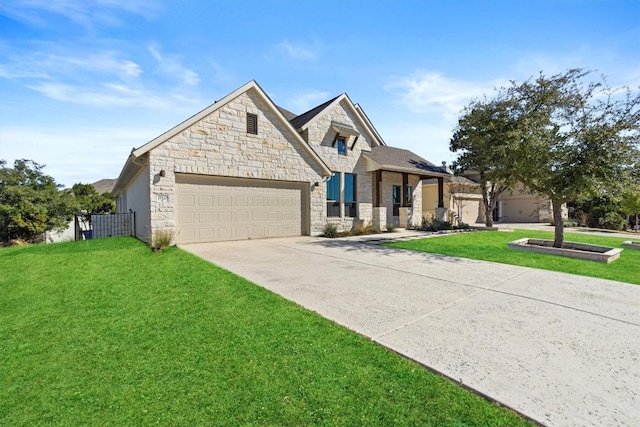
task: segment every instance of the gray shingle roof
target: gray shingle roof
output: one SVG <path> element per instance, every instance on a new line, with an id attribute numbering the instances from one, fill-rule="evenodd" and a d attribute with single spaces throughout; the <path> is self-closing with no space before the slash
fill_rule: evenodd
<path id="1" fill-rule="evenodd" d="M 295 129 L 299 129 L 316 116 L 320 113 L 335 100 L 339 96 L 337 96 L 322 104 L 317 106 L 306 112 L 290 120 L 290 124 L 291 123 Z"/>
<path id="2" fill-rule="evenodd" d="M 294 113 L 278 105 L 276 105 L 276 106 L 286 119 L 288 121 L 290 121 L 294 119 L 294 118 L 298 116 Z"/>
<path id="3" fill-rule="evenodd" d="M 362 153 L 380 165 L 381 167 L 391 169 L 399 169 L 408 171 L 413 170 L 412 173 L 424 175 L 436 174 L 439 175 L 444 174 L 449 175 L 445 168 L 437 166 L 412 152 L 408 150 L 386 146 L 377 146 L 372 148 L 371 153 Z"/>
<path id="4" fill-rule="evenodd" d="M 450 177 L 449 181 L 453 183 L 464 185 L 474 186 L 478 185 L 478 183 L 465 177 L 457 175 L 455 175 Z M 424 184 L 433 184 L 437 183 L 437 180 L 433 179 L 428 179 L 423 181 Z"/>

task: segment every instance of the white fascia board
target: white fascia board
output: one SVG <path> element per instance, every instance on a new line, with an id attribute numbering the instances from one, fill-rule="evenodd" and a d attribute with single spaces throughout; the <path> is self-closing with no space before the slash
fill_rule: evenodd
<path id="1" fill-rule="evenodd" d="M 372 133 L 376 135 L 377 139 L 377 142 L 379 142 L 379 145 L 386 146 L 386 144 L 383 139 L 362 108 L 359 104 L 355 104 L 354 107 L 357 112 L 361 118 L 361 119 L 369 128 Z"/>
<path id="2" fill-rule="evenodd" d="M 233 92 L 166 132 L 144 145 L 132 151 L 131 155 L 137 158 L 148 152 L 196 123 L 221 108 L 234 99 L 251 89 L 254 89 L 272 111 L 283 123 L 294 137 L 318 164 L 321 168 L 324 176 L 329 176 L 331 172 L 329 168 L 293 127 L 262 89 L 254 79 L 247 83 Z"/>

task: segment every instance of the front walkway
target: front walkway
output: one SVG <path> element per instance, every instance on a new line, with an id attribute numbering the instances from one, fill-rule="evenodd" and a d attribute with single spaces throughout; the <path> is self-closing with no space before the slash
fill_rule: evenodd
<path id="1" fill-rule="evenodd" d="M 183 248 L 402 354 L 546 425 L 565 426 L 640 426 L 640 286 L 540 270 L 381 247 L 371 242 L 380 235 L 335 240 L 305 237 L 188 245 Z M 407 238 L 416 233 L 406 231 L 396 235 Z"/>

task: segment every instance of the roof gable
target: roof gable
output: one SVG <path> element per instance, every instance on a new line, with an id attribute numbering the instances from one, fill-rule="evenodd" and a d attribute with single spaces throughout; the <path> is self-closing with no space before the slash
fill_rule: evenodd
<path id="1" fill-rule="evenodd" d="M 114 186 L 113 194 L 118 195 L 126 186 L 131 179 L 143 165 L 135 160 L 138 159 L 157 147 L 223 107 L 230 102 L 239 96 L 251 90 L 255 91 L 258 95 L 271 111 L 282 123 L 285 128 L 291 135 L 310 156 L 320 168 L 323 176 L 331 176 L 332 172 L 318 155 L 306 142 L 291 124 L 285 115 L 288 111 L 283 111 L 277 106 L 273 102 L 258 84 L 255 80 L 251 81 L 174 127 L 145 144 L 132 150 Z"/>
<path id="2" fill-rule="evenodd" d="M 291 121 L 292 125 L 300 132 L 304 131 L 320 117 L 330 110 L 335 106 L 339 105 L 343 101 L 352 114 L 359 120 L 362 127 L 367 133 L 374 146 L 385 145 L 384 141 L 380 137 L 378 133 L 373 129 L 370 122 L 356 107 L 352 102 L 346 93 L 340 95 L 308 111 L 297 117 Z"/>
<path id="3" fill-rule="evenodd" d="M 339 97 L 335 97 L 322 104 L 317 106 L 306 112 L 292 119 L 291 122 L 294 128 L 299 129 L 306 125 L 310 121 L 323 111 L 326 108 L 333 103 L 333 101 Z"/>

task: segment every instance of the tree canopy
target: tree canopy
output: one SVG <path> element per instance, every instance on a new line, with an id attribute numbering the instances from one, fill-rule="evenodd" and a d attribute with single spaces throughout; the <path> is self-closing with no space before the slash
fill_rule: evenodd
<path id="1" fill-rule="evenodd" d="M 85 222 L 90 223 L 91 214 L 100 214 L 115 213 L 115 202 L 109 193 L 98 193 L 94 187 L 90 184 L 75 183 L 72 188 L 73 195 L 75 196 L 77 207 L 83 217 Z"/>
<path id="2" fill-rule="evenodd" d="M 20 239 L 32 242 L 41 240 L 44 232 L 54 229 L 63 229 L 71 218 L 76 205 L 72 194 L 68 191 L 60 191 L 59 186 L 52 177 L 43 173 L 44 166 L 31 160 L 21 159 L 15 161 L 13 167 L 8 167 L 6 161 L 0 159 L 0 241 L 6 242 L 12 239 Z"/>
<path id="3" fill-rule="evenodd" d="M 623 91 L 609 87 L 603 77 L 594 81 L 588 80 L 592 72 L 580 69 L 573 69 L 566 72 L 547 77 L 543 74 L 519 84 L 513 81 L 508 87 L 500 88 L 493 99 L 474 102 L 465 109 L 450 144 L 450 149 L 458 154 L 457 164 L 463 169 L 484 173 L 488 181 L 510 185 L 520 181 L 530 190 L 552 201 L 556 227 L 554 246 L 561 247 L 563 239 L 562 204 L 575 200 L 582 195 L 616 193 L 622 190 L 638 160 L 638 147 L 640 136 L 640 94 L 633 94 L 628 88 Z"/>

